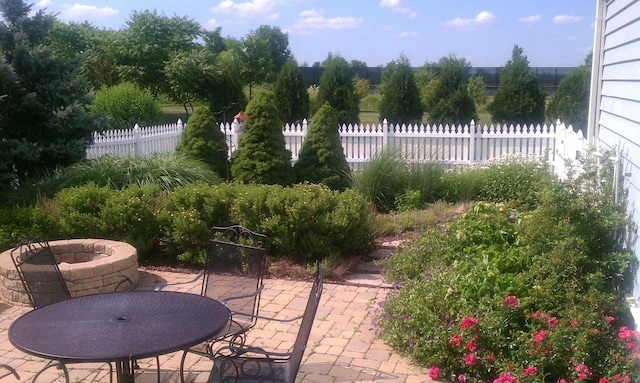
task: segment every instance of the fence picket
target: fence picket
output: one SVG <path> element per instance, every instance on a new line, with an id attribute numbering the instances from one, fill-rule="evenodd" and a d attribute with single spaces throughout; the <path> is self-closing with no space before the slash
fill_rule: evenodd
<path id="1" fill-rule="evenodd" d="M 392 125 L 385 120 L 380 124 L 345 124 L 338 127 L 345 156 L 352 169 L 361 169 L 373 158 L 387 148 L 395 148 L 403 158 L 410 162 L 438 161 L 446 164 L 459 165 L 470 165 L 513 155 L 546 157 L 560 176 L 566 171 L 565 160 L 575 162 L 581 151 L 586 150 L 586 141 L 581 132 L 575 133 L 571 126 L 567 127 L 558 120 L 555 125 L 489 125 L 479 126 L 472 120 L 469 124 L 407 125 Z M 136 126 L 132 129 L 114 130 L 93 133 L 94 143 L 87 150 L 86 158 L 91 159 L 107 154 L 146 156 L 153 153 L 174 152 L 185 126 L 179 119 L 176 124 L 147 127 Z M 292 152 L 292 164 L 296 161 L 308 130 L 308 123 L 306 119 L 300 124 L 287 124 L 282 128 L 287 148 Z M 229 150 L 229 157 L 238 147 L 238 139 L 245 128 L 235 119 L 232 123 L 220 124 L 221 131 L 225 134 Z"/>

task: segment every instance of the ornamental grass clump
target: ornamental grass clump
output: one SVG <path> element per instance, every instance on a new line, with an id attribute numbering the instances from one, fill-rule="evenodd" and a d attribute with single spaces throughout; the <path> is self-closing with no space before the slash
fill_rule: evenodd
<path id="1" fill-rule="evenodd" d="M 384 262 L 386 276 L 398 286 L 381 304 L 376 317 L 381 336 L 398 350 L 429 369 L 430 378 L 462 382 L 633 382 L 640 374 L 640 334 L 636 331 L 624 296 L 637 269 L 637 260 L 617 242 L 617 236 L 627 225 L 623 206 L 615 205 L 610 195 L 611 185 L 591 182 L 587 168 L 583 175 L 563 182 L 551 181 L 536 192 L 537 207 L 528 210 L 521 204 L 480 202 L 453 221 L 425 230 L 406 250 Z"/>

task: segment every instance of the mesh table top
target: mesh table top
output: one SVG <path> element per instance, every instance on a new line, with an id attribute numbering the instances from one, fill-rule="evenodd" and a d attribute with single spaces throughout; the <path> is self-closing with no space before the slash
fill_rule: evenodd
<path id="1" fill-rule="evenodd" d="M 55 360 L 82 362 L 116 361 L 160 355 L 184 349 L 207 340 L 228 324 L 230 312 L 222 303 L 199 295 L 175 292 L 144 292 L 138 291 L 92 295 L 62 301 L 33 310 L 16 319 L 9 328 L 9 339 L 15 347 L 29 354 Z"/>

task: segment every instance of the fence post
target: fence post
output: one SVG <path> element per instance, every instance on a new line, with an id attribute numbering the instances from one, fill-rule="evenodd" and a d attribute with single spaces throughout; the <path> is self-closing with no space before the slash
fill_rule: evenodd
<path id="1" fill-rule="evenodd" d="M 387 146 L 388 142 L 388 122 L 386 118 L 384 120 L 383 118 L 383 123 L 382 128 L 383 132 L 382 141 L 382 147 L 381 152 L 385 150 Z"/>
<path id="2" fill-rule="evenodd" d="M 308 122 L 306 118 L 304 118 L 302 124 L 302 128 L 301 132 L 302 134 L 301 143 L 303 143 L 305 139 L 308 132 Z"/>
<path id="3" fill-rule="evenodd" d="M 182 121 L 180 120 L 182 119 L 178 119 L 177 122 L 177 127 L 179 132 L 182 133 L 184 126 Z"/>
<path id="4" fill-rule="evenodd" d="M 142 156 L 142 154 L 140 148 L 140 128 L 138 124 L 136 123 L 133 130 L 134 136 L 134 157 L 138 157 Z"/>
<path id="5" fill-rule="evenodd" d="M 469 154 L 468 162 L 469 160 L 469 165 L 471 165 L 475 163 L 475 122 L 473 118 L 470 123 L 469 130 L 470 135 L 469 146 Z"/>

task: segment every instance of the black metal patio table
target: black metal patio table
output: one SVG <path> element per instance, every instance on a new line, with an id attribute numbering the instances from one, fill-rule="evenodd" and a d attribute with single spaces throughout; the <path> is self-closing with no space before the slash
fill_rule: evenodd
<path id="1" fill-rule="evenodd" d="M 186 349 L 209 339 L 227 325 L 230 318 L 230 312 L 221 302 L 195 294 L 168 292 L 134 291 L 84 296 L 47 305 L 24 314 L 12 323 L 8 332 L 9 339 L 15 347 L 28 354 L 65 363 L 102 362 L 115 362 L 117 369 L 117 382 L 134 382 L 132 363 L 137 359 L 152 357 Z"/>

